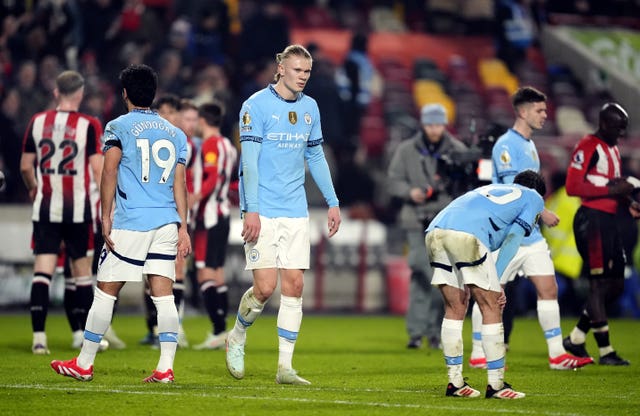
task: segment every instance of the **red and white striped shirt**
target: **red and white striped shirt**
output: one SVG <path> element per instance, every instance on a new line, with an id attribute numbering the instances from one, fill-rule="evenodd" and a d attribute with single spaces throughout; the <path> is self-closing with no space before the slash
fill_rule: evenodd
<path id="1" fill-rule="evenodd" d="M 203 222 L 206 229 L 215 226 L 220 218 L 228 217 L 230 213 L 229 189 L 233 172 L 237 161 L 237 151 L 229 139 L 221 136 L 212 136 L 203 141 L 197 157 L 194 162 L 193 172 L 194 176 L 194 194 L 200 193 L 202 198 L 194 209 L 196 222 Z"/>
<path id="2" fill-rule="evenodd" d="M 23 153 L 36 153 L 37 190 L 33 205 L 32 221 L 60 223 L 79 223 L 92 221 L 90 194 L 90 185 L 91 179 L 89 157 L 97 153 L 101 154 L 100 142 L 102 134 L 102 128 L 98 119 L 76 112 L 50 110 L 33 115 L 24 137 Z"/>
<path id="3" fill-rule="evenodd" d="M 617 146 L 610 146 L 599 138 L 593 135 L 587 135 L 578 142 L 574 149 L 571 162 L 567 170 L 566 187 L 568 195 L 581 197 L 583 206 L 614 214 L 617 210 L 619 202 L 616 197 L 609 197 L 609 191 L 607 185 L 610 180 L 621 177 L 621 159 L 619 150 Z"/>

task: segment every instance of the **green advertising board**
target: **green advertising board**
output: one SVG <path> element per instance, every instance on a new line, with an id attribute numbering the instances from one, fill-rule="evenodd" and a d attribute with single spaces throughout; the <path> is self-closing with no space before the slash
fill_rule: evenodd
<path id="1" fill-rule="evenodd" d="M 603 61 L 608 68 L 615 68 L 623 73 L 633 77 L 633 78 L 640 81 L 640 32 L 621 29 L 578 29 L 572 28 L 567 30 L 571 38 L 578 42 Z"/>

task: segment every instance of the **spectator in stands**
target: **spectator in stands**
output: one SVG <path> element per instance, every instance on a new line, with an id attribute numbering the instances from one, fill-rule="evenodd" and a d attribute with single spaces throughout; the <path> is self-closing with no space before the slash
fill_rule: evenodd
<path id="1" fill-rule="evenodd" d="M 451 157 L 454 152 L 464 151 L 467 147 L 445 130 L 448 120 L 445 108 L 439 104 L 427 104 L 421 110 L 421 122 L 422 128 L 415 136 L 404 141 L 397 148 L 390 162 L 388 169 L 389 193 L 403 202 L 399 217 L 400 226 L 405 230 L 409 249 L 408 264 L 411 269 L 411 276 L 409 304 L 406 317 L 406 327 L 409 337 L 407 348 L 419 348 L 422 343 L 422 337 L 426 337 L 431 348 L 438 348 L 440 341 L 440 331 L 443 313 L 442 298 L 431 286 L 433 271 L 425 248 L 424 231 L 433 219 L 456 195 L 452 195 L 448 187 L 448 174 L 444 169 L 442 158 Z"/>
<path id="2" fill-rule="evenodd" d="M 241 52 L 239 54 L 239 66 L 243 75 L 249 74 L 253 72 L 253 66 L 258 62 L 265 58 L 270 59 L 285 48 L 289 43 L 289 35 L 290 27 L 289 22 L 283 10 L 282 0 L 267 0 L 261 1 L 256 12 L 248 17 L 243 23 L 243 29 L 240 35 L 239 44 Z"/>
<path id="3" fill-rule="evenodd" d="M 20 167 L 18 155 L 21 153 L 22 144 L 21 137 L 21 132 L 18 131 L 17 122 L 21 98 L 19 92 L 16 88 L 10 88 L 3 97 L 0 110 L 0 156 L 4 161 L 3 171 L 5 176 L 5 186 L 2 199 L 11 202 L 29 202 L 29 197 L 23 182 L 20 176 Z"/>
<path id="4" fill-rule="evenodd" d="M 530 11 L 531 0 L 496 0 L 494 4 L 494 15 L 496 20 L 494 37 L 495 41 L 496 57 L 504 61 L 510 71 L 514 74 L 518 72 L 518 68 L 526 59 L 527 50 L 533 43 L 536 37 L 535 28 L 535 24 Z"/>
<path id="5" fill-rule="evenodd" d="M 345 134 L 348 138 L 358 136 L 361 119 L 372 100 L 379 92 L 380 79 L 367 52 L 368 48 L 368 36 L 363 33 L 355 33 L 352 38 L 350 49 L 342 65 L 336 72 L 336 82 L 340 96 L 343 102 L 344 114 Z"/>
<path id="6" fill-rule="evenodd" d="M 597 131 L 582 138 L 575 147 L 567 173 L 566 189 L 569 195 L 579 196 L 582 202 L 574 220 L 574 233 L 578 250 L 584 262 L 589 282 L 588 298 L 584 309 L 576 325 L 563 343 L 567 350 L 580 357 L 589 357 L 585 347 L 586 335 L 592 328 L 599 351 L 599 365 L 629 366 L 629 361 L 620 357 L 611 345 L 608 321 L 608 309 L 618 300 L 624 289 L 625 247 L 623 242 L 626 231 L 621 227 L 628 227 L 628 217 L 640 218 L 640 205 L 634 201 L 630 203 L 630 196 L 634 190 L 634 185 L 621 175 L 621 159 L 617 144 L 620 137 L 625 136 L 629 118 L 626 110 L 616 103 L 611 102 L 604 105 L 600 111 Z"/>

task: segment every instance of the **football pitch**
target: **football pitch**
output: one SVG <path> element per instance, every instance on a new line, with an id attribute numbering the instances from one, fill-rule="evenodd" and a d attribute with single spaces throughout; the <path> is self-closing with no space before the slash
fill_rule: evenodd
<path id="1" fill-rule="evenodd" d="M 126 350 L 101 352 L 96 359 L 93 382 L 81 382 L 54 374 L 49 365 L 51 359 L 70 359 L 78 353 L 70 348 L 71 337 L 65 318 L 59 314 L 50 315 L 47 325 L 51 356 L 33 356 L 30 351 L 30 318 L 26 313 L 0 315 L 0 415 L 249 415 L 497 415 L 640 415 L 640 321 L 614 320 L 610 322 L 614 344 L 621 355 L 633 364 L 629 367 L 606 367 L 595 364 L 576 371 L 553 371 L 548 369 L 545 342 L 536 319 L 520 318 L 516 322 L 507 359 L 506 380 L 528 397 L 513 401 L 445 397 L 446 371 L 441 351 L 427 349 L 407 350 L 403 317 L 393 316 L 347 315 L 305 315 L 293 363 L 300 375 L 312 381 L 312 386 L 279 386 L 274 381 L 277 362 L 277 341 L 274 315 L 263 315 L 250 330 L 246 351 L 246 374 L 244 380 L 235 380 L 227 373 L 223 351 L 178 350 L 174 369 L 177 381 L 172 385 L 144 384 L 141 380 L 152 372 L 158 359 L 158 351 L 137 344 L 146 331 L 141 315 L 116 314 L 113 325 L 120 337 L 128 344 Z M 486 385 L 486 370 L 468 369 L 466 364 L 470 350 L 470 323 L 465 321 L 465 375 L 469 384 L 484 392 Z M 183 324 L 191 344 L 202 342 L 209 327 L 206 317 L 187 317 Z M 587 346 L 592 355 L 598 353 L 591 334 Z M 571 328 L 574 319 L 565 319 L 562 326 L 566 335 Z"/>

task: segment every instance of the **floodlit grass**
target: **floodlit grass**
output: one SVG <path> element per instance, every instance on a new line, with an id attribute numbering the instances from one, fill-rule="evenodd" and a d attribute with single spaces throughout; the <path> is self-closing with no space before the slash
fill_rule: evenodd
<path id="1" fill-rule="evenodd" d="M 53 314 L 47 322 L 51 356 L 33 356 L 30 351 L 30 318 L 25 315 L 0 315 L 0 360 L 0 415 L 236 415 L 463 415 L 640 415 L 640 349 L 638 345 L 639 321 L 617 320 L 610 322 L 614 343 L 622 356 L 632 361 L 632 367 L 620 368 L 592 365 L 577 371 L 552 371 L 548 369 L 545 340 L 535 319 L 517 319 L 508 357 L 507 380 L 517 389 L 528 393 L 526 398 L 514 401 L 445 398 L 446 371 L 440 350 L 407 350 L 403 318 L 387 316 L 325 316 L 306 314 L 293 362 L 300 374 L 312 382 L 312 386 L 279 386 L 274 380 L 277 363 L 277 338 L 275 334 L 275 315 L 262 316 L 250 330 L 246 353 L 246 374 L 243 380 L 234 380 L 226 371 L 223 351 L 197 351 L 185 348 L 178 351 L 175 366 L 176 382 L 172 385 L 146 385 L 140 381 L 154 369 L 159 352 L 137 345 L 145 330 L 142 316 L 116 315 L 113 327 L 128 344 L 127 350 L 102 352 L 96 359 L 94 381 L 80 382 L 56 375 L 49 366 L 50 359 L 68 359 L 78 354 L 70 348 L 71 337 L 64 316 Z M 209 327 L 205 317 L 187 317 L 184 326 L 191 344 L 202 342 Z M 483 391 L 486 385 L 486 372 L 465 367 L 465 375 L 471 385 Z M 465 322 L 465 359 L 470 351 L 470 324 Z M 590 335 L 587 347 L 590 352 L 597 355 L 597 349 Z M 562 322 L 565 334 L 571 329 L 573 318 Z"/>

